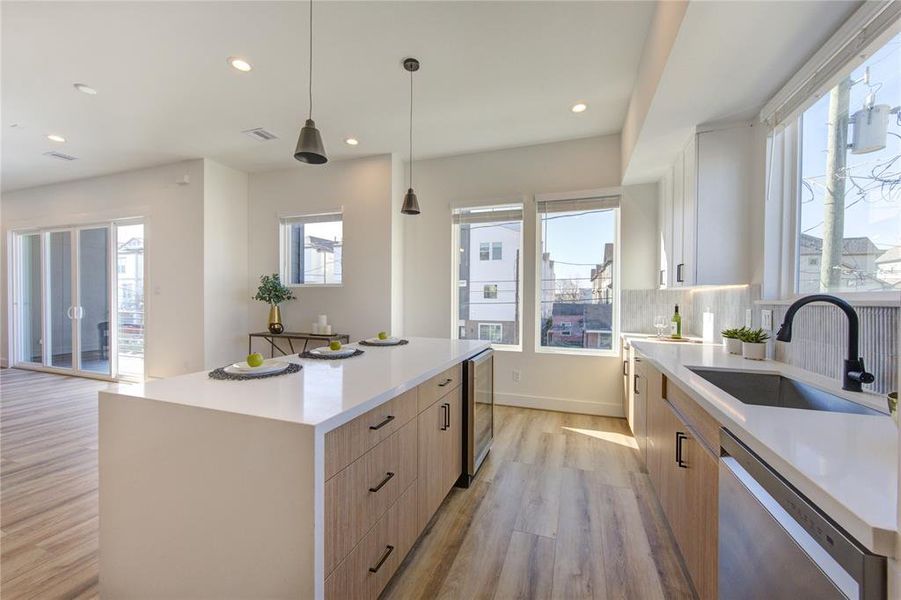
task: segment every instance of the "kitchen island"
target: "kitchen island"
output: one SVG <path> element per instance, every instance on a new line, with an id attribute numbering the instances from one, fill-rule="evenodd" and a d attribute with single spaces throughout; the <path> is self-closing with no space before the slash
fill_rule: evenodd
<path id="1" fill-rule="evenodd" d="M 411 337 L 409 345 L 365 348 L 365 354 L 345 361 L 288 359 L 304 366 L 299 373 L 251 381 L 217 381 L 202 372 L 135 385 L 120 385 L 100 394 L 100 586 L 103 597 L 206 598 L 268 598 L 377 597 L 460 473 L 462 452 L 462 362 L 488 348 L 487 342 Z"/>

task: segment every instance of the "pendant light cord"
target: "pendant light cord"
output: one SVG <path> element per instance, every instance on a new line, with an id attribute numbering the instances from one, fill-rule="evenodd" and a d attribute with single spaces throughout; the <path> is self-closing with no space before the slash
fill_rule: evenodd
<path id="1" fill-rule="evenodd" d="M 309 114 L 308 119 L 312 120 L 313 98 L 313 19 L 313 0 L 310 0 L 309 9 Z"/>
<path id="2" fill-rule="evenodd" d="M 409 188 L 412 189 L 413 171 L 413 72 L 411 69 L 410 74 L 410 124 L 409 135 L 410 157 L 409 180 Z"/>

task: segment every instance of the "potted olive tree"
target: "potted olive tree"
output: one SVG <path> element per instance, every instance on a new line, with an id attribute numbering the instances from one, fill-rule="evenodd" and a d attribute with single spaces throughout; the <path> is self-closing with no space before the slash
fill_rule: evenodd
<path id="1" fill-rule="evenodd" d="M 761 328 L 752 330 L 747 329 L 741 334 L 742 350 L 742 354 L 745 359 L 756 360 L 766 360 L 766 343 L 770 336 Z"/>
<path id="2" fill-rule="evenodd" d="M 732 328 L 721 330 L 721 336 L 723 337 L 726 350 L 731 354 L 740 355 L 742 352 L 742 347 L 741 334 L 747 329 L 743 327 L 741 328 Z"/>
<path id="3" fill-rule="evenodd" d="M 278 334 L 284 332 L 284 327 L 282 323 L 279 305 L 284 301 L 296 299 L 289 288 L 281 283 L 279 274 L 275 273 L 271 275 L 262 275 L 260 278 L 260 284 L 256 294 L 253 299 L 268 303 L 270 307 L 268 327 L 269 331 L 274 334 Z"/>

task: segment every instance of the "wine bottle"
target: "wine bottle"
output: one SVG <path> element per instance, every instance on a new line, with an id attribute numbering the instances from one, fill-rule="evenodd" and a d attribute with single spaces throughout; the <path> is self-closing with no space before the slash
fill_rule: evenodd
<path id="1" fill-rule="evenodd" d="M 681 316 L 679 313 L 679 306 L 675 304 L 675 311 L 672 317 L 671 322 L 671 337 L 675 339 L 679 339 L 683 336 L 681 335 L 682 329 L 682 321 Z"/>

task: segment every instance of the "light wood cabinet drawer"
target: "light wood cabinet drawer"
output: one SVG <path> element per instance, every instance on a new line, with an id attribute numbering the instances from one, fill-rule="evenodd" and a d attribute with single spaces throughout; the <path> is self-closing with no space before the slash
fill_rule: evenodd
<path id="1" fill-rule="evenodd" d="M 418 535 L 416 524 L 417 485 L 410 485 L 400 497 L 345 559 L 325 581 L 325 599 L 330 600 L 376 600 L 413 545 Z"/>
<path id="2" fill-rule="evenodd" d="M 417 414 L 418 388 L 406 392 L 363 414 L 351 421 L 325 434 L 325 479 L 327 480 L 406 424 Z"/>
<path id="3" fill-rule="evenodd" d="M 377 445 L 325 483 L 324 498 L 325 528 L 324 533 L 325 573 L 331 572 L 397 499 L 400 493 L 417 479 L 417 419 L 412 419 L 399 430 Z"/>
<path id="4" fill-rule="evenodd" d="M 695 430 L 703 445 L 715 456 L 719 456 L 719 432 L 720 426 L 716 420 L 675 384 L 670 380 L 664 377 L 663 390 L 663 397 L 670 402 L 688 426 Z"/>
<path id="5" fill-rule="evenodd" d="M 449 369 L 435 376 L 423 383 L 418 388 L 419 392 L 418 405 L 418 412 L 422 412 L 439 399 L 462 384 L 462 363 L 458 363 Z"/>

